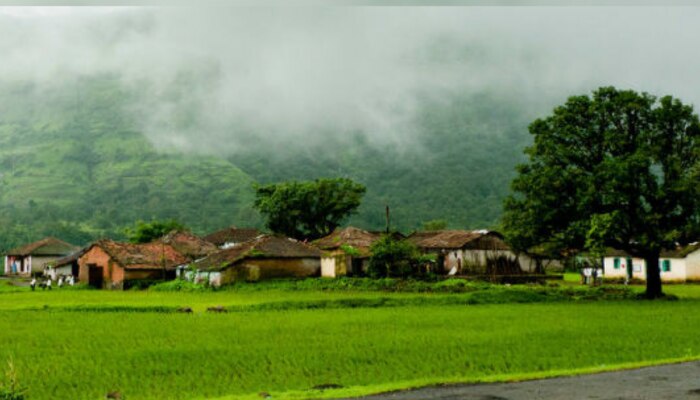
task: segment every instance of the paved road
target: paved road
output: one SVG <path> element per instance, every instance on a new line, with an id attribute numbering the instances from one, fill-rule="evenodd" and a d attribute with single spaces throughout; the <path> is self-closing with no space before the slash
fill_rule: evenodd
<path id="1" fill-rule="evenodd" d="M 464 400 L 526 400 L 537 399 L 560 400 L 672 400 L 700 400 L 700 361 L 674 364 L 630 370 L 569 377 L 509 383 L 438 386 L 402 392 L 397 392 L 365 397 L 369 400 L 416 400 L 421 399 Z"/>

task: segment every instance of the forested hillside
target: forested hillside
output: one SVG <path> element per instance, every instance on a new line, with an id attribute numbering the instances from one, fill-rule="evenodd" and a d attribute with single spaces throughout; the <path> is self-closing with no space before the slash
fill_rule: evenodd
<path id="1" fill-rule="evenodd" d="M 285 154 L 277 154 L 273 157 L 265 157 L 264 141 L 260 147 L 230 159 L 258 181 L 267 182 L 291 179 L 309 179 L 318 177 L 347 176 L 368 186 L 367 194 L 358 214 L 352 218 L 351 223 L 372 228 L 383 228 L 385 204 L 390 206 L 393 226 L 406 231 L 419 228 L 423 222 L 435 219 L 445 219 L 451 228 L 493 228 L 498 225 L 503 201 L 515 172 L 515 165 L 524 160 L 523 150 L 530 142 L 527 126 L 531 117 L 511 102 L 489 95 L 483 94 L 443 99 L 439 102 L 425 101 L 416 122 L 415 132 L 406 145 L 372 145 L 359 133 L 351 138 L 338 138 L 312 144 L 305 143 L 297 147 L 290 143 Z"/>
<path id="2" fill-rule="evenodd" d="M 252 210 L 253 183 L 340 176 L 349 177 L 366 185 L 368 190 L 359 212 L 350 222 L 371 229 L 384 228 L 384 205 L 391 205 L 393 227 L 409 231 L 432 219 L 446 219 L 452 228 L 488 228 L 497 226 L 504 197 L 514 174 L 514 166 L 523 159 L 522 151 L 529 141 L 526 126 L 531 117 L 503 98 L 486 95 L 457 96 L 439 101 L 425 101 L 404 146 L 372 142 L 361 132 L 348 136 L 328 135 L 328 139 L 304 144 L 285 143 L 272 146 L 273 137 L 261 137 L 227 158 L 163 150 L 147 139 L 129 109 L 138 99 L 113 76 L 94 76 L 44 87 L 29 83 L 0 84 L 0 247 L 6 248 L 47 235 L 54 235 L 79 245 L 98 237 L 122 237 L 124 228 L 139 219 L 175 218 L 201 233 L 231 224 L 261 226 L 260 216 Z"/>
<path id="3" fill-rule="evenodd" d="M 253 180 L 227 161 L 211 157 L 159 153 L 127 117 L 124 108 L 130 100 L 130 95 L 122 90 L 117 79 L 103 76 L 86 79 L 67 85 L 57 84 L 54 89 L 31 85 L 4 85 L 0 91 L 0 246 L 6 248 L 52 234 L 78 245 L 99 237 L 121 237 L 126 226 L 139 219 L 176 218 L 199 232 L 235 223 L 246 225 L 258 223 L 258 215 L 251 209 Z"/>

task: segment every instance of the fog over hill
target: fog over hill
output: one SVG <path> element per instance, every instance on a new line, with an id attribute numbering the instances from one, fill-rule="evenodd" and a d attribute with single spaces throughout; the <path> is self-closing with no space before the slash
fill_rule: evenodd
<path id="1" fill-rule="evenodd" d="M 529 142 L 527 123 L 545 114 L 569 95 L 585 93 L 605 84 L 658 94 L 672 94 L 692 104 L 700 104 L 700 54 L 696 50 L 700 7 L 0 7 L 0 81 L 4 90 L 0 112 L 4 192 L 0 195 L 0 215 L 10 219 L 9 203 L 15 211 L 29 207 L 28 200 L 40 205 L 57 203 L 54 189 L 44 192 L 33 185 L 31 175 L 45 167 L 53 171 L 52 157 L 44 156 L 44 167 L 26 162 L 23 168 L 21 154 L 40 151 L 27 136 L 57 144 L 70 133 L 100 156 L 124 140 L 137 140 L 134 135 L 145 137 L 154 148 L 148 157 L 179 157 L 190 164 L 226 161 L 247 202 L 250 182 L 348 175 L 369 188 L 361 213 L 352 222 L 374 228 L 382 225 L 383 204 L 391 204 L 400 228 L 416 228 L 423 220 L 446 218 L 452 227 L 496 227 L 514 165 L 523 159 L 522 150 Z M 155 198 L 171 197 L 171 202 L 188 195 L 186 186 L 173 198 L 166 184 L 152 194 L 152 205 L 115 218 L 116 226 L 139 215 L 179 217 L 203 230 L 249 215 L 242 197 L 229 211 L 230 192 L 204 214 L 231 213 L 198 224 L 196 214 L 173 209 L 168 214 Z M 92 216 L 70 212 L 48 218 L 68 221 L 80 217 L 87 225 L 74 228 L 87 233 L 82 238 L 107 232 Z M 53 99 L 32 109 L 10 110 L 16 99 Z M 91 175 L 75 183 L 98 191 L 105 186 Z M 130 158 L 132 148 L 144 146 L 125 146 L 125 161 L 132 167 L 144 161 Z M 111 169 L 102 156 L 95 162 L 104 171 Z M 93 202 L 94 214 L 106 207 L 102 201 Z M 82 197 L 66 203 L 69 211 Z M 100 121 L 105 124 L 98 129 L 89 127 Z"/>

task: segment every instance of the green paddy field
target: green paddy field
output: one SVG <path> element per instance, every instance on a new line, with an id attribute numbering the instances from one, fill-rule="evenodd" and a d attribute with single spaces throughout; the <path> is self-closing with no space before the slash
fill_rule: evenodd
<path id="1" fill-rule="evenodd" d="M 623 289 L 582 289 L 575 286 L 572 278 L 553 287 L 468 285 L 459 290 L 441 291 L 434 287 L 411 289 L 400 292 L 359 287 L 310 283 L 300 284 L 252 284 L 215 292 L 188 292 L 61 290 L 31 292 L 25 287 L 12 286 L 0 279 L 0 370 L 11 360 L 28 399 L 102 399 L 108 392 L 117 391 L 126 399 L 259 399 L 262 391 L 275 398 L 327 398 L 353 396 L 437 383 L 508 380 L 597 371 L 700 358 L 700 285 L 667 285 L 666 292 L 678 295 L 678 301 L 639 301 Z M 224 306 L 226 313 L 206 312 L 207 307 Z M 176 312 L 179 307 L 192 307 L 193 313 Z"/>

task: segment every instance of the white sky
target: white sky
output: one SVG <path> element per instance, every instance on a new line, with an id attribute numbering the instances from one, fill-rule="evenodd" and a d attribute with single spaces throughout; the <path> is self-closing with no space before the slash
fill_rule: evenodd
<path id="1" fill-rule="evenodd" d="M 150 88 L 144 107 L 151 111 L 143 126 L 154 141 L 218 152 L 224 143 L 236 143 L 238 129 L 294 138 L 314 132 L 364 132 L 371 140 L 401 142 L 411 135 L 413 119 L 421 104 L 418 98 L 444 99 L 450 96 L 488 91 L 511 97 L 525 107 L 540 104 L 545 112 L 572 94 L 586 93 L 604 84 L 662 94 L 672 94 L 700 106 L 700 22 L 700 7 L 220 7 L 197 8 L 81 7 L 0 7 L 0 79 L 54 84 L 72 76 L 106 73 L 122 75 L 125 84 Z M 188 128 L 172 128 L 172 123 L 186 110 L 196 113 Z M 193 85 L 184 95 L 173 92 L 185 75 Z"/>

